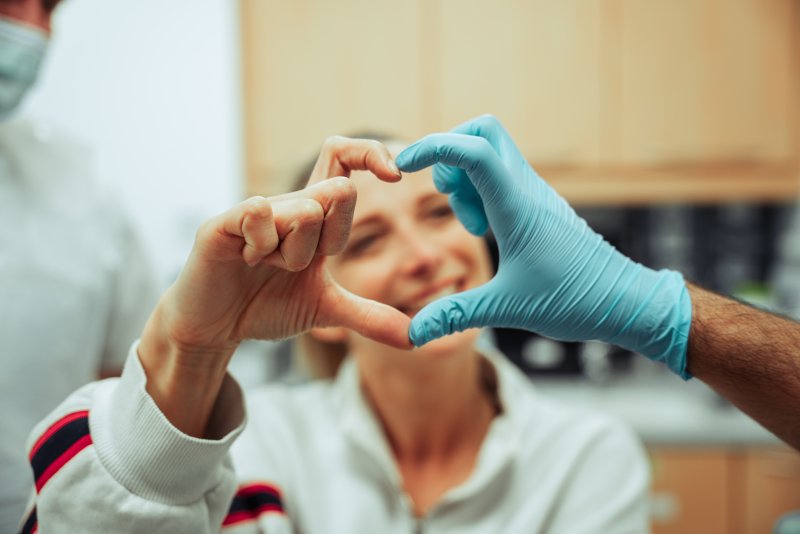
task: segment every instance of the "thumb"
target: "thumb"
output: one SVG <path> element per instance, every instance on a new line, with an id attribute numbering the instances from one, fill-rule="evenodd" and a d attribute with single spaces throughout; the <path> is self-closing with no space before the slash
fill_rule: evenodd
<path id="1" fill-rule="evenodd" d="M 420 346 L 441 337 L 475 327 L 492 326 L 493 313 L 492 280 L 482 286 L 460 293 L 439 299 L 427 305 L 412 318 L 409 334 L 410 341 L 416 346 Z"/>
<path id="2" fill-rule="evenodd" d="M 327 292 L 328 296 L 323 299 L 320 304 L 320 312 L 323 323 L 318 326 L 338 326 L 347 328 L 375 341 L 401 349 L 409 349 L 413 348 L 409 340 L 408 335 L 410 320 L 407 315 L 388 305 L 358 296 L 333 283 Z"/>

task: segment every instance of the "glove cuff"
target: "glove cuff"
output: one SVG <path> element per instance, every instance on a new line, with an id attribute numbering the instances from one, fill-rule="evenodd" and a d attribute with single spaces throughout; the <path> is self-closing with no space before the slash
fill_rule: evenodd
<path id="1" fill-rule="evenodd" d="M 693 376 L 686 370 L 688 342 L 692 318 L 692 310 L 691 299 L 683 276 L 678 272 L 664 269 L 657 272 L 637 264 L 641 271 L 628 291 L 628 295 L 636 304 L 628 308 L 633 310 L 632 316 L 621 332 L 607 341 L 642 354 L 655 361 L 661 361 L 676 374 L 687 380 Z"/>

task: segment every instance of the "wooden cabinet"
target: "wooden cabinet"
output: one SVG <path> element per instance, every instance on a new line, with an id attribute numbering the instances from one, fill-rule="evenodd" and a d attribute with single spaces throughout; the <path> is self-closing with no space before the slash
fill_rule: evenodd
<path id="1" fill-rule="evenodd" d="M 795 0 L 671 0 L 501 0 L 490 3 L 479 0 L 349 0 L 333 3 L 322 0 L 241 0 L 243 42 L 248 191 L 263 194 L 277 192 L 328 135 L 370 128 L 411 138 L 447 129 L 479 113 L 497 114 L 538 171 L 575 204 L 614 205 L 672 202 L 722 202 L 734 200 L 792 200 L 798 195 L 800 148 L 800 3 Z"/>
<path id="2" fill-rule="evenodd" d="M 620 117 L 622 134 L 619 158 L 624 164 L 643 165 L 673 163 L 744 162 L 786 162 L 796 157 L 796 118 L 798 102 L 796 32 L 799 23 L 796 1 L 670 0 L 626 0 L 621 2 L 619 47 L 620 55 Z"/>
<path id="3" fill-rule="evenodd" d="M 437 52 L 435 74 L 439 80 L 432 99 L 428 121 L 432 128 L 446 128 L 483 113 L 491 113 L 501 118 L 506 128 L 515 133 L 518 146 L 531 160 L 541 164 L 595 166 L 604 154 L 601 145 L 608 87 L 603 84 L 604 61 L 600 49 L 604 26 L 602 3 L 577 0 L 550 0 L 502 1 L 489 4 L 482 0 L 440 0 L 435 28 L 430 28 L 431 48 Z"/>
<path id="4" fill-rule="evenodd" d="M 656 450 L 651 453 L 652 476 L 651 509 L 652 524 L 654 534 L 666 534 L 692 532 L 702 532 L 706 534 L 729 534 L 730 499 L 728 494 L 731 482 L 729 460 L 725 452 L 715 450 L 689 451 L 679 450 Z"/>
<path id="5" fill-rule="evenodd" d="M 652 469 L 651 515 L 654 534 L 666 534 L 692 532 L 735 534 L 758 534 L 772 531 L 777 519 L 788 512 L 800 510 L 800 454 L 784 448 L 721 448 L 654 448 L 650 450 Z"/>
<path id="6" fill-rule="evenodd" d="M 242 0 L 241 5 L 242 43 L 244 85 L 244 116 L 248 191 L 253 194 L 273 194 L 288 186 L 303 163 L 314 157 L 326 137 L 366 129 L 378 129 L 414 138 L 424 130 L 422 123 L 420 60 L 423 56 L 420 32 L 420 1 L 396 2 L 357 0 L 334 2 L 323 0 Z"/>
<path id="7" fill-rule="evenodd" d="M 777 448 L 772 449 L 754 449 L 745 451 L 735 456 L 736 465 L 735 470 L 738 481 L 735 485 L 736 493 L 733 497 L 734 515 L 739 529 L 732 532 L 748 533 L 771 532 L 776 519 L 789 511 L 800 511 L 800 455 L 793 451 Z"/>

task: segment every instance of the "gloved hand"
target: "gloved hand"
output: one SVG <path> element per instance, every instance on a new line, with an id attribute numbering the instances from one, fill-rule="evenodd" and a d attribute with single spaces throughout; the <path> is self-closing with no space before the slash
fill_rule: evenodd
<path id="1" fill-rule="evenodd" d="M 493 279 L 483 286 L 432 302 L 413 317 L 409 335 L 416 346 L 454 332 L 481 326 L 521 328 L 560 340 L 602 340 L 664 362 L 676 373 L 687 379 L 686 355 L 691 319 L 691 301 L 681 273 L 665 270 L 657 272 L 630 260 L 593 231 L 581 217 L 531 168 L 501 124 L 491 116 L 481 116 L 454 129 L 451 133 L 430 135 L 405 149 L 395 160 L 402 171 L 414 172 L 433 164 L 436 189 L 449 195 L 450 203 L 460 221 L 471 232 L 480 236 L 491 226 L 499 245 L 499 270 Z"/>

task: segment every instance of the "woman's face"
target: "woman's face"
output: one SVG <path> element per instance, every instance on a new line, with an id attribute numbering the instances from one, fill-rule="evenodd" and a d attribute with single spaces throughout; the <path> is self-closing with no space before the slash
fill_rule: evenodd
<path id="1" fill-rule="evenodd" d="M 343 253 L 328 260 L 328 268 L 333 278 L 346 289 L 358 295 L 388 304 L 413 317 L 420 309 L 437 298 L 469 289 L 487 282 L 491 276 L 491 262 L 484 240 L 468 233 L 453 214 L 446 196 L 436 191 L 429 170 L 407 175 L 398 183 L 383 183 L 367 172 L 354 172 L 351 176 L 357 187 L 358 196 L 350 238 Z M 474 343 L 478 331 L 472 330 L 437 340 L 417 350 L 429 354 L 442 354 L 469 347 Z M 346 342 L 351 352 L 375 350 L 385 353 L 387 348 L 348 331 Z"/>

